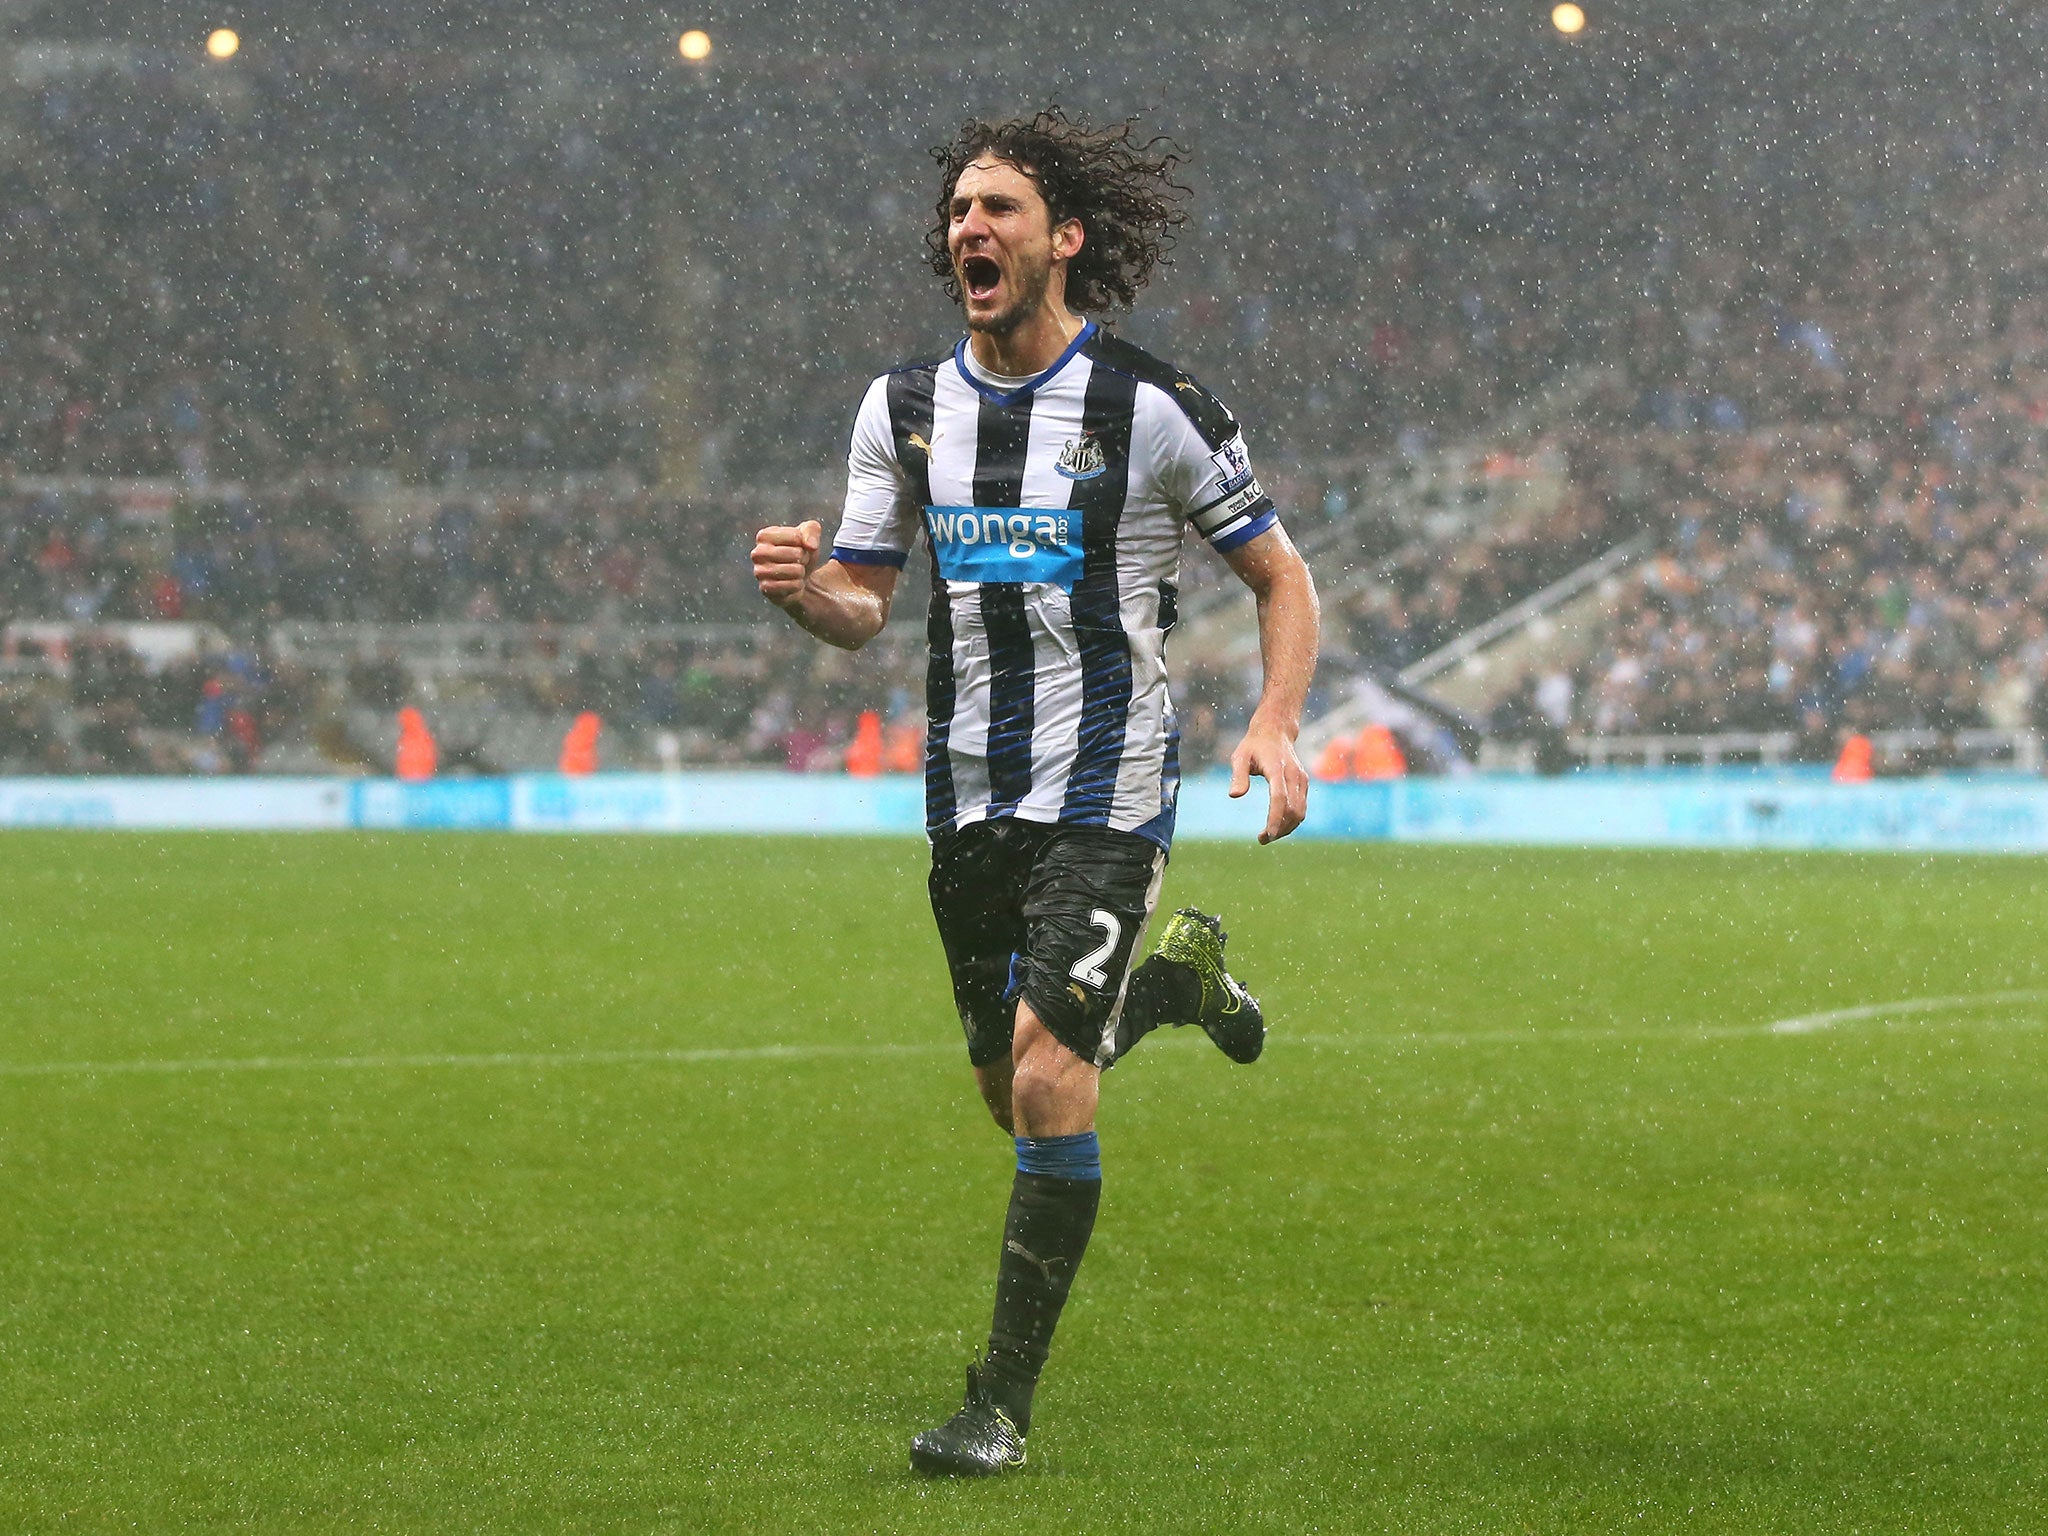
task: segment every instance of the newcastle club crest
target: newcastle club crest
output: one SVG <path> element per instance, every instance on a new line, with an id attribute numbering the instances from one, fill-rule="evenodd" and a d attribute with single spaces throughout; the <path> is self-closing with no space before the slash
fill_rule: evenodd
<path id="1" fill-rule="evenodd" d="M 1062 476 L 1072 480 L 1087 480 L 1102 474 L 1106 466 L 1102 445 L 1094 433 L 1084 433 L 1080 438 L 1067 441 L 1056 463 L 1056 470 Z"/>

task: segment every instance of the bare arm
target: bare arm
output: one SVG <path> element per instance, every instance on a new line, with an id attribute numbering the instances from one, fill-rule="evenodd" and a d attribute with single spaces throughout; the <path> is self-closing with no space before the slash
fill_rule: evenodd
<path id="1" fill-rule="evenodd" d="M 847 565 L 830 558 L 818 565 L 822 525 L 813 519 L 795 527 L 776 526 L 760 529 L 752 553 L 753 571 L 763 596 L 784 611 L 810 634 L 844 649 L 857 650 L 878 633 L 886 623 L 898 571 L 890 565 Z"/>
<path id="2" fill-rule="evenodd" d="M 1263 670 L 1262 694 L 1244 736 L 1232 753 L 1232 798 L 1246 794 L 1253 774 L 1268 780 L 1270 814 L 1258 840 L 1263 844 L 1284 837 L 1302 823 L 1307 809 L 1308 777 L 1294 746 L 1316 661 L 1319 639 L 1319 603 L 1309 570 L 1284 530 L 1276 525 L 1223 557 L 1256 597 Z"/>

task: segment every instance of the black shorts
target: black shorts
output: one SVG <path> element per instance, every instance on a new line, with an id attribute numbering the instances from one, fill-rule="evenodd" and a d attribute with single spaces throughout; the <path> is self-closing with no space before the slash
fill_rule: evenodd
<path id="1" fill-rule="evenodd" d="M 930 893 L 972 1064 L 983 1067 L 1011 1052 L 1016 998 L 1021 994 L 1057 1040 L 1084 1060 L 1107 1066 L 1133 954 L 1155 905 L 1166 860 L 1164 849 L 1135 833 L 996 818 L 942 834 L 934 841 Z"/>

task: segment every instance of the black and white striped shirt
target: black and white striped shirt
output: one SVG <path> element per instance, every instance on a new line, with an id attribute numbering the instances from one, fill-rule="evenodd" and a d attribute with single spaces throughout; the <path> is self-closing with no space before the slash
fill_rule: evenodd
<path id="1" fill-rule="evenodd" d="M 1221 552 L 1236 548 L 1275 524 L 1274 506 L 1254 478 L 1239 428 L 1225 407 L 1186 375 L 1089 322 L 1053 366 L 1024 382 L 994 380 L 973 362 L 964 339 L 949 358 L 890 371 L 870 385 L 854 425 L 846 503 L 832 553 L 840 562 L 903 565 L 922 527 L 934 561 L 927 688 L 927 830 L 932 834 L 1000 816 L 1128 830 L 1169 845 L 1179 780 L 1178 730 L 1164 666 L 1164 635 L 1171 625 L 1183 530 L 1189 522 Z"/>

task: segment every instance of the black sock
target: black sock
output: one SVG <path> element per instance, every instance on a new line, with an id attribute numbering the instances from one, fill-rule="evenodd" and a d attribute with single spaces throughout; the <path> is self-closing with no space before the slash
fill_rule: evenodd
<path id="1" fill-rule="evenodd" d="M 1095 1133 L 1073 1136 L 1017 1139 L 1019 1166 L 1006 1219 L 985 1377 L 996 1400 L 1024 1434 L 1029 1432 L 1032 1396 L 1056 1326 L 1091 1233 L 1099 1203 L 1101 1183 Z"/>
<path id="2" fill-rule="evenodd" d="M 1202 994 L 1200 977 L 1190 966 L 1155 954 L 1147 959 L 1131 974 L 1115 1035 L 1114 1059 L 1119 1059 L 1144 1036 L 1163 1024 L 1189 1024 L 1199 1016 Z"/>

